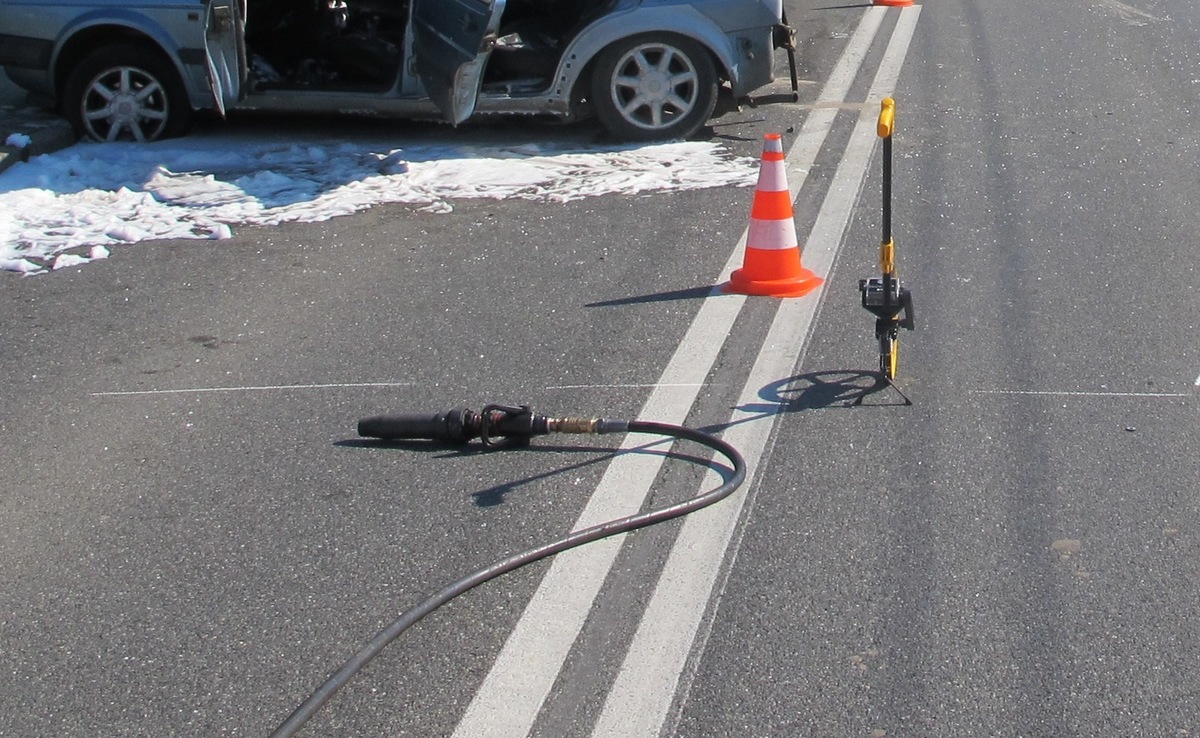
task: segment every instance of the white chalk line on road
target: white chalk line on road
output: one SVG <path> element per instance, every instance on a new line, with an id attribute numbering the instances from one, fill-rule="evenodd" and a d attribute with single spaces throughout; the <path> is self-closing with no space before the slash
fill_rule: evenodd
<path id="1" fill-rule="evenodd" d="M 726 559 L 736 555 L 737 543 L 730 546 L 744 508 L 753 502 L 755 471 L 768 451 L 776 419 L 784 404 L 764 404 L 760 395 L 762 388 L 789 375 L 797 366 L 816 318 L 825 287 L 801 300 L 783 300 L 722 437 L 743 453 L 750 471 L 744 486 L 728 500 L 688 516 L 676 540 L 591 737 L 596 738 L 655 738 L 662 733 L 681 681 Z M 875 146 L 877 109 L 862 110 L 804 249 L 805 266 L 819 274 L 830 274 L 861 191 Z M 920 5 L 901 13 L 867 97 L 876 103 L 893 92 L 919 16 Z M 716 471 L 709 472 L 700 489 L 710 489 L 721 483 Z M 705 632 L 698 647 L 708 639 Z"/>
<path id="2" fill-rule="evenodd" d="M 120 397 L 158 395 L 220 393 L 237 393 L 267 391 L 337 389 L 382 387 L 387 388 L 416 386 L 412 382 L 364 382 L 356 383 L 298 384 L 225 387 L 204 387 L 169 389 L 118 391 L 94 392 L 89 395 L 93 397 Z"/>
<path id="3" fill-rule="evenodd" d="M 551 565 L 454 732 L 454 738 L 518 738 L 529 734 L 618 554 L 623 537 L 605 539 L 558 555 Z M 746 299 L 737 295 L 718 295 L 715 290 L 704 301 L 638 417 L 643 419 L 682 424 L 690 411 Z M 610 463 L 573 530 L 636 513 L 640 508 L 664 461 L 661 455 L 621 453 Z M 821 101 L 844 101 L 883 20 L 882 7 L 868 9 L 821 95 Z M 831 129 L 837 109 L 818 109 L 808 116 L 787 157 L 786 167 L 794 198 Z M 722 283 L 742 263 L 746 234 L 744 230 L 719 279 Z M 631 434 L 620 444 L 623 453 L 640 442 Z"/>
<path id="4" fill-rule="evenodd" d="M 1039 390 L 972 390 L 971 394 L 1044 396 L 1063 397 L 1129 398 L 1179 398 L 1191 396 L 1184 393 L 1127 392 L 1089 391 L 1061 391 Z M 1200 380 L 1196 383 L 1200 386 Z"/>

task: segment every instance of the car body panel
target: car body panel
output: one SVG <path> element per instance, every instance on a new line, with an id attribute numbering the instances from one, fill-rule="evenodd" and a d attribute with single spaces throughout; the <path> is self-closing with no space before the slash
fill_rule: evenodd
<path id="1" fill-rule="evenodd" d="M 170 3 L 142 3 L 94 2 L 86 6 L 76 2 L 13 0 L 0 0 L 0 35 L 11 34 L 22 39 L 49 44 L 50 50 L 44 62 L 37 65 L 4 63 L 5 72 L 13 82 L 32 92 L 55 99 L 69 73 L 70 61 L 93 49 L 107 39 L 120 38 L 141 38 L 154 45 L 171 61 L 184 81 L 192 106 L 197 109 L 213 107 L 204 43 L 206 0 Z"/>
<path id="2" fill-rule="evenodd" d="M 708 48 L 725 72 L 730 75 L 735 95 L 740 95 L 743 85 L 740 80 L 747 72 L 748 63 L 740 57 L 737 48 L 738 32 L 725 31 L 698 7 L 698 3 L 676 2 L 647 4 L 604 16 L 575 38 L 569 47 L 560 66 L 560 79 L 566 76 L 578 76 L 590 60 L 611 44 L 634 35 L 668 33 L 692 38 Z M 769 54 L 758 60 L 769 78 L 772 67 L 772 60 Z M 769 40 L 769 23 L 762 30 Z"/>
<path id="3" fill-rule="evenodd" d="M 742 31 L 725 31 L 697 6 L 702 4 L 673 0 L 654 3 L 624 2 L 608 14 L 588 25 L 571 40 L 560 59 L 552 88 L 537 94 L 482 93 L 479 103 L 480 113 L 545 113 L 565 116 L 570 114 L 577 84 L 593 59 L 609 45 L 634 35 L 668 33 L 688 37 L 701 43 L 711 52 L 729 81 L 732 95 L 741 98 L 774 79 L 771 37 L 772 19 L 748 14 L 753 21 L 765 24 Z M 719 6 L 723 2 L 710 2 L 702 5 Z"/>

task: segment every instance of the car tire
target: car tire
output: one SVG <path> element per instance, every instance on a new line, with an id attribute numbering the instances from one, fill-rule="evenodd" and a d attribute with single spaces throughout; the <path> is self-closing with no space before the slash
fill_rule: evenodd
<path id="1" fill-rule="evenodd" d="M 609 46 L 598 55 L 592 81 L 592 102 L 597 116 L 607 131 L 621 140 L 640 141 L 679 139 L 692 135 L 710 118 L 716 105 L 719 81 L 712 57 L 705 47 L 687 38 L 665 34 L 650 34 L 628 38 Z"/>
<path id="2" fill-rule="evenodd" d="M 69 74 L 63 90 L 63 111 L 81 137 L 97 141 L 150 141 L 180 136 L 186 133 L 190 125 L 192 112 L 183 84 L 173 66 L 161 55 L 143 46 L 127 44 L 117 44 L 102 47 L 81 59 Z"/>

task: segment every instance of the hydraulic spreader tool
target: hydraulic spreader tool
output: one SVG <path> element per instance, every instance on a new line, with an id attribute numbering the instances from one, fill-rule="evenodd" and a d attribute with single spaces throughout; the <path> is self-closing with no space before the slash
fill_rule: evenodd
<path id="1" fill-rule="evenodd" d="M 534 413 L 528 405 L 514 406 L 492 404 L 477 412 L 461 407 L 438 413 L 417 413 L 371 417 L 359 420 L 358 435 L 385 442 L 427 440 L 463 445 L 478 437 L 487 449 L 509 449 L 527 446 L 532 437 L 554 433 L 583 434 L 638 433 L 659 435 L 698 443 L 724 456 L 730 466 L 724 468 L 722 485 L 685 501 L 577 530 L 557 540 L 511 556 L 453 582 L 392 621 L 337 670 L 271 734 L 271 738 L 294 736 L 330 698 L 405 630 L 452 599 L 507 572 L 589 542 L 639 529 L 692 513 L 728 497 L 746 480 L 746 465 L 740 453 L 727 442 L 707 432 L 667 423 L 593 418 L 555 418 Z"/>

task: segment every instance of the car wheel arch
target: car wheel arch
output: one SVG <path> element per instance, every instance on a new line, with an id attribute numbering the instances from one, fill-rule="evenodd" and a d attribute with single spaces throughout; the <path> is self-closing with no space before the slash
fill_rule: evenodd
<path id="1" fill-rule="evenodd" d="M 722 75 L 713 53 L 703 42 L 682 34 L 666 32 L 648 32 L 629 36 L 607 47 L 596 59 L 596 68 L 590 76 L 592 109 L 606 130 L 620 140 L 638 142 L 688 138 L 710 119 L 721 95 Z"/>
<path id="2" fill-rule="evenodd" d="M 185 77 L 178 56 L 170 53 L 159 41 L 149 34 L 136 28 L 120 24 L 98 24 L 84 27 L 71 34 L 60 46 L 53 63 L 54 90 L 56 99 L 61 102 L 64 89 L 74 67 L 81 61 L 98 48 L 119 44 L 137 46 L 161 57 L 163 61 L 171 65 L 181 80 Z"/>
<path id="3" fill-rule="evenodd" d="M 598 61 L 602 54 L 611 48 L 638 38 L 667 40 L 672 39 L 684 39 L 698 45 L 703 48 L 717 73 L 720 83 L 728 82 L 732 77 L 732 72 L 728 63 L 728 59 L 713 48 L 708 39 L 673 30 L 644 30 L 637 33 L 624 35 L 610 40 L 602 46 L 593 49 L 581 66 L 572 83 L 570 99 L 573 110 L 578 109 L 581 104 L 591 93 L 591 78 L 595 74 Z M 564 54 L 564 63 L 568 56 Z M 560 79 L 564 78 L 560 70 Z"/>

